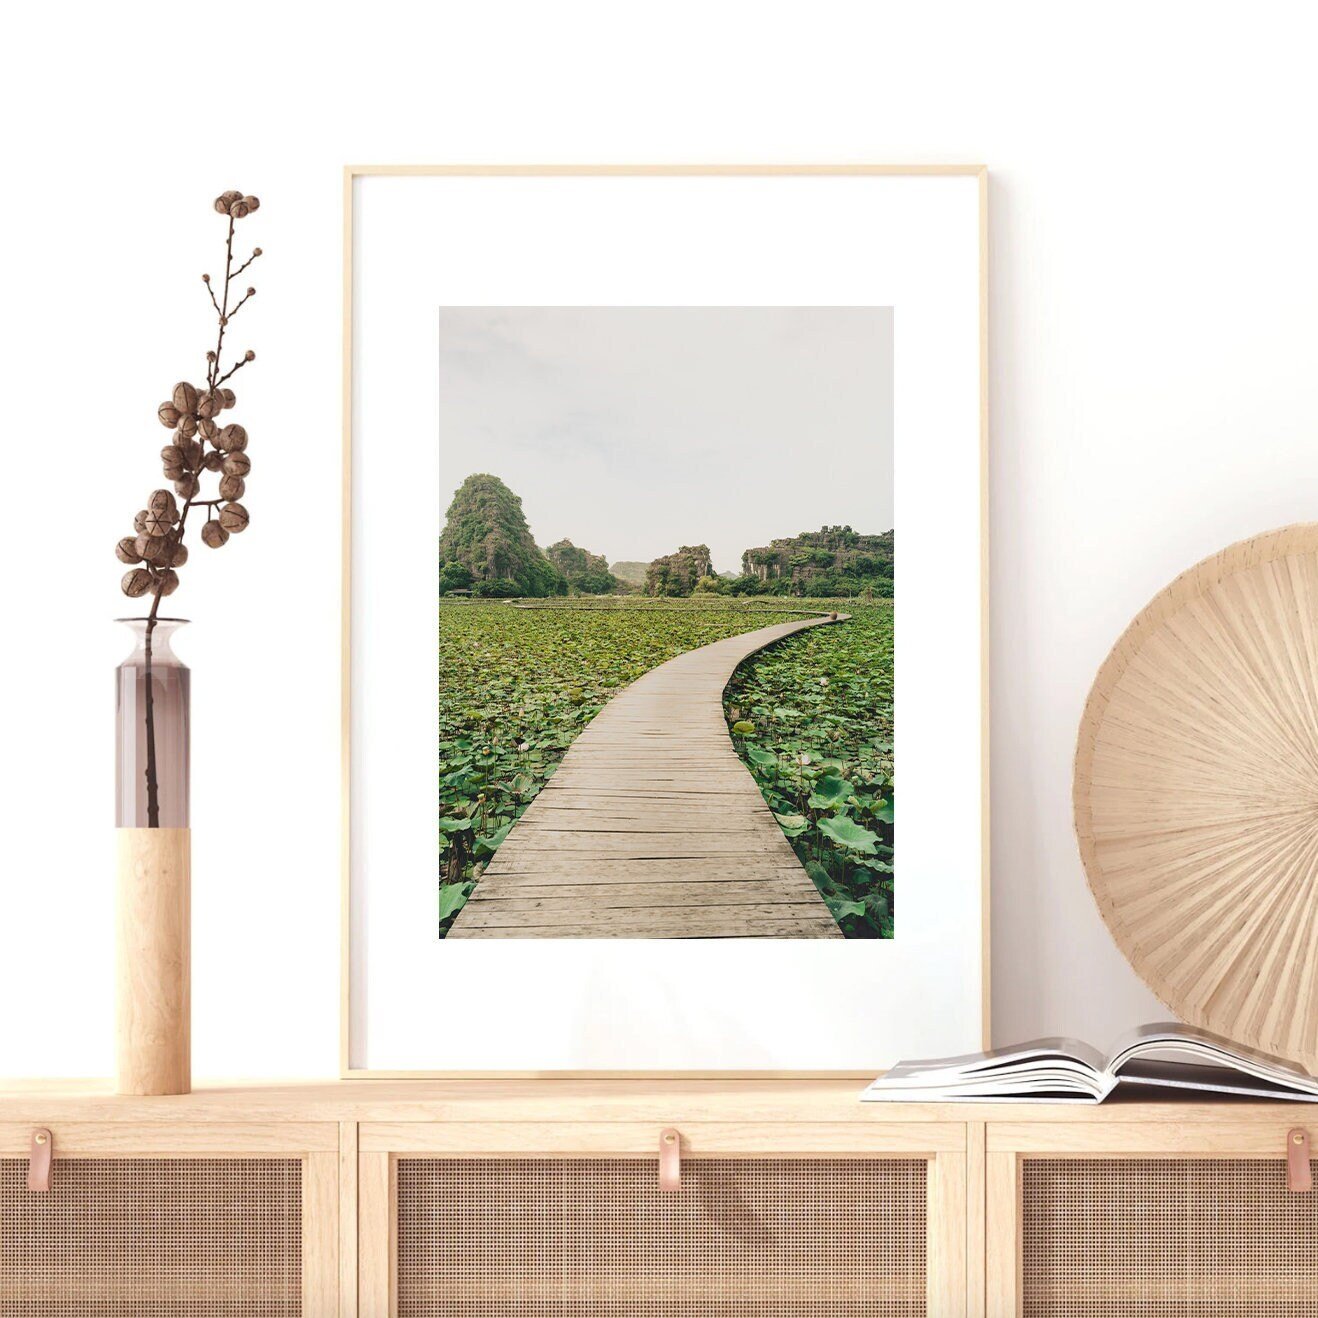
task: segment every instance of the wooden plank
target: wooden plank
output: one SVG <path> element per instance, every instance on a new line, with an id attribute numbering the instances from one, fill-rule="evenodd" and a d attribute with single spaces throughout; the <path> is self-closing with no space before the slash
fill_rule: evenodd
<path id="1" fill-rule="evenodd" d="M 1284 1158 L 1290 1128 L 1316 1125 L 1310 1105 L 1277 1104 L 1267 1116 L 1255 1115 L 1246 1120 L 1233 1120 L 1236 1110 L 1229 1106 L 1220 1107 L 1217 1120 L 1201 1127 L 1177 1119 L 1178 1108 L 1169 1105 L 1166 1119 L 1112 1123 L 1081 1122 L 1050 1125 L 1021 1120 L 992 1123 L 987 1130 L 988 1151 L 1051 1156 L 1181 1156 L 1195 1158 Z"/>
<path id="2" fill-rule="evenodd" d="M 471 923 L 450 931 L 449 937 L 588 938 L 729 938 L 760 937 L 793 938 L 836 937 L 836 926 L 830 915 L 812 916 L 809 906 L 787 907 L 787 913 L 779 917 L 747 916 L 738 908 L 726 908 L 703 917 L 691 916 L 680 918 L 676 912 L 658 911 L 643 919 L 599 918 L 584 919 L 578 916 L 560 923 L 528 925 L 514 921 L 508 924 Z"/>
<path id="3" fill-rule="evenodd" d="M 0 1147 L 6 1156 L 27 1156 L 33 1126 L 49 1126 L 56 1134 L 56 1159 L 72 1150 L 134 1156 L 151 1146 L 185 1153 L 236 1152 L 266 1151 L 277 1157 L 338 1147 L 339 1122 L 390 1120 L 433 1121 L 651 1121 L 663 1126 L 695 1121 L 798 1123 L 987 1122 L 990 1155 L 1020 1136 L 1019 1126 L 1032 1126 L 1044 1149 L 1065 1152 L 1066 1131 L 1086 1127 L 1107 1130 L 1106 1150 L 1120 1146 L 1122 1128 L 1134 1129 L 1141 1150 L 1179 1136 L 1179 1143 L 1207 1145 L 1214 1132 L 1258 1126 L 1279 1158 L 1285 1155 L 1284 1130 L 1302 1125 L 1318 1138 L 1318 1104 L 1233 1100 L 1144 1101 L 1117 1097 L 1101 1105 L 1054 1103 L 859 1103 L 864 1081 L 854 1078 L 746 1076 L 699 1078 L 670 1073 L 626 1078 L 583 1076 L 457 1078 L 453 1077 L 241 1082 L 199 1081 L 188 1095 L 164 1097 L 117 1095 L 111 1079 L 0 1079 Z M 176 1144 L 169 1128 L 185 1128 L 186 1146 Z M 305 1123 L 325 1124 L 323 1132 L 313 1134 Z M 78 1138 L 80 1122 L 82 1131 L 93 1130 L 96 1139 Z M 101 1138 L 111 1125 L 113 1138 Z"/>
<path id="4" fill-rule="evenodd" d="M 968 1122 L 966 1128 L 966 1242 L 965 1246 L 966 1270 L 966 1311 L 969 1318 L 994 1318 L 986 1309 L 985 1285 L 986 1214 L 986 1122 Z"/>
<path id="5" fill-rule="evenodd" d="M 352 1120 L 340 1121 L 339 1163 L 339 1318 L 358 1318 L 357 1274 L 358 1268 L 358 1123 Z"/>
<path id="6" fill-rule="evenodd" d="M 678 906 L 739 904 L 804 900 L 804 887 L 794 876 L 782 875 L 777 880 L 751 881 L 730 878 L 658 884 L 637 882 L 566 884 L 521 884 L 502 877 L 490 879 L 483 887 L 480 900 L 518 911 L 541 909 L 549 902 L 598 903 L 610 909 L 672 905 Z"/>
<path id="7" fill-rule="evenodd" d="M 481 886 L 496 891 L 511 885 L 528 895 L 543 888 L 599 885 L 618 887 L 630 885 L 716 884 L 747 879 L 747 868 L 734 862 L 726 864 L 702 864 L 697 872 L 682 863 L 661 858 L 653 858 L 645 861 L 593 860 L 580 866 L 568 864 L 485 875 Z M 803 877 L 794 857 L 791 865 L 756 866 L 756 876 L 798 881 Z"/>
<path id="8" fill-rule="evenodd" d="M 316 1122 L 251 1120 L 238 1113 L 221 1122 L 205 1123 L 196 1120 L 164 1126 L 145 1139 L 141 1128 L 123 1119 L 115 1121 L 113 1111 L 106 1120 L 84 1121 L 39 1120 L 34 1123 L 51 1127 L 56 1159 L 63 1157 L 271 1156 L 288 1157 L 307 1153 L 338 1152 L 338 1126 L 332 1121 Z M 0 1157 L 27 1156 L 33 1127 L 24 1122 L 0 1120 Z"/>
<path id="9" fill-rule="evenodd" d="M 841 937 L 836 922 L 802 867 L 728 737 L 722 706 L 722 691 L 741 660 L 773 641 L 831 620 L 820 616 L 798 618 L 718 641 L 668 660 L 614 696 L 573 743 L 547 785 L 523 814 L 491 862 L 447 936 L 451 937 Z"/>
<path id="10" fill-rule="evenodd" d="M 656 1156 L 661 1122 L 520 1123 L 502 1122 L 398 1122 L 363 1123 L 359 1136 L 364 1169 L 371 1157 L 391 1154 L 480 1157 L 502 1155 L 534 1157 Z M 895 1123 L 863 1128 L 850 1123 L 810 1123 L 778 1126 L 771 1123 L 732 1122 L 728 1123 L 682 1123 L 681 1132 L 683 1158 L 793 1154 L 804 1156 L 913 1157 L 953 1154 L 964 1161 L 965 1129 L 963 1123 Z M 963 1219 L 959 1214 L 954 1227 L 963 1236 Z M 964 1258 L 964 1243 L 957 1247 L 958 1257 Z"/>
<path id="11" fill-rule="evenodd" d="M 396 1289 L 396 1186 L 394 1161 L 388 1152 L 368 1152 L 363 1149 L 359 1150 L 358 1199 L 358 1318 L 391 1318 L 394 1312 Z"/>
<path id="12" fill-rule="evenodd" d="M 1013 1152 L 988 1152 L 986 1160 L 985 1259 L 985 1305 L 989 1318 L 1018 1318 L 1022 1307 L 1022 1262 L 1021 1239 L 1022 1211 L 1022 1182 L 1019 1157 Z"/>
<path id="13" fill-rule="evenodd" d="M 967 1190 L 963 1129 L 961 1133 L 963 1150 L 959 1152 L 939 1152 L 930 1160 L 927 1187 L 927 1313 L 942 1318 L 965 1318 L 967 1289 L 966 1225 Z"/>
<path id="14" fill-rule="evenodd" d="M 303 1159 L 302 1182 L 302 1314 L 306 1318 L 339 1318 L 339 1258 L 338 1154 L 337 1150 L 307 1154 Z"/>

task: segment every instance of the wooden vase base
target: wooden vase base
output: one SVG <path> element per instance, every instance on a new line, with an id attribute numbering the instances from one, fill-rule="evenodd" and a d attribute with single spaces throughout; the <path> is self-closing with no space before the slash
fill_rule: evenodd
<path id="1" fill-rule="evenodd" d="M 191 1087 L 190 1044 L 190 828 L 121 828 L 117 831 L 116 978 L 116 1084 L 119 1094 L 144 1095 L 187 1094 Z"/>

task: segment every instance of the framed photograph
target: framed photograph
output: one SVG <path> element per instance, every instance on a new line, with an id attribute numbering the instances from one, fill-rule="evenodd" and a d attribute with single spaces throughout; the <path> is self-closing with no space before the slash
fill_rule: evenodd
<path id="1" fill-rule="evenodd" d="M 988 969 L 985 294 L 986 174 L 980 167 L 350 167 L 345 180 L 344 873 L 343 1074 L 875 1072 L 902 1057 L 971 1051 L 986 1045 Z"/>

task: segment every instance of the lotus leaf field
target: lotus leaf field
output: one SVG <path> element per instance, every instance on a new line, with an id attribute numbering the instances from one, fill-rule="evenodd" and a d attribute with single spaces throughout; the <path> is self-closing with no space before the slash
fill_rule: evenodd
<path id="1" fill-rule="evenodd" d="M 850 622 L 801 632 L 748 659 L 730 682 L 725 700 L 733 742 L 844 932 L 851 937 L 892 937 L 892 605 L 764 598 L 654 599 L 629 596 L 538 601 L 528 608 L 497 601 L 442 600 L 439 609 L 439 929 L 442 937 L 465 903 L 481 871 L 552 773 L 577 735 L 615 693 L 644 673 L 676 655 L 806 610 L 842 608 L 853 615 Z"/>
<path id="2" fill-rule="evenodd" d="M 725 706 L 734 742 L 795 850 L 847 937 L 889 938 L 893 937 L 893 611 L 887 602 L 832 604 L 851 614 L 849 622 L 799 632 L 754 655 L 740 667 L 725 692 Z"/>

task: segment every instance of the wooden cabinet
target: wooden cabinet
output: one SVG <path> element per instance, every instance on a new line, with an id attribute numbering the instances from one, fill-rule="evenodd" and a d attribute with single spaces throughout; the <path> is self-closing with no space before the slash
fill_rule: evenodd
<path id="1" fill-rule="evenodd" d="M 1110 1118 L 1049 1122 L 1009 1120 L 987 1126 L 986 1184 L 988 1313 L 993 1318 L 1100 1318 L 1131 1313 L 1196 1318 L 1220 1318 L 1224 1315 L 1318 1315 L 1318 1197 L 1288 1188 L 1287 1148 L 1295 1130 L 1308 1130 L 1318 1143 L 1318 1113 L 1311 1107 L 1235 1105 L 1185 1107 L 1141 1104 L 1138 1120 L 1117 1119 L 1130 1108 L 1109 1108 Z"/>
<path id="2" fill-rule="evenodd" d="M 896 1318 L 965 1313 L 966 1154 L 964 1124 L 931 1122 L 837 1123 L 712 1122 L 693 1119 L 672 1124 L 680 1152 L 681 1189 L 666 1192 L 659 1183 L 659 1153 L 664 1125 L 658 1121 L 369 1123 L 359 1127 L 360 1313 L 415 1318 L 496 1318 L 515 1309 L 554 1318 L 602 1315 L 662 1315 L 666 1318 L 821 1318 L 836 1315 Z"/>
<path id="3" fill-rule="evenodd" d="M 1286 1148 L 1296 1127 L 1318 1144 L 1318 1106 L 1114 1102 L 1099 1108 L 859 1104 L 857 1081 L 468 1080 L 201 1089 L 185 1098 L 119 1098 L 84 1087 L 29 1086 L 0 1094 L 0 1314 L 2 1318 L 298 1314 L 305 1318 L 493 1318 L 514 1312 L 538 1318 L 906 1318 L 1114 1318 L 1118 1316 L 1318 1315 L 1318 1196 L 1288 1190 Z M 54 1135 L 54 1188 L 44 1195 L 26 1189 L 27 1154 L 35 1127 Z M 681 1190 L 659 1187 L 660 1139 L 676 1131 Z"/>
<path id="4" fill-rule="evenodd" d="M 0 1315 L 107 1315 L 271 1318 L 333 1312 L 337 1301 L 338 1127 L 331 1123 L 179 1123 L 49 1120 L 39 1124 L 54 1150 L 50 1189 L 35 1193 L 28 1186 L 32 1125 L 0 1121 Z"/>

